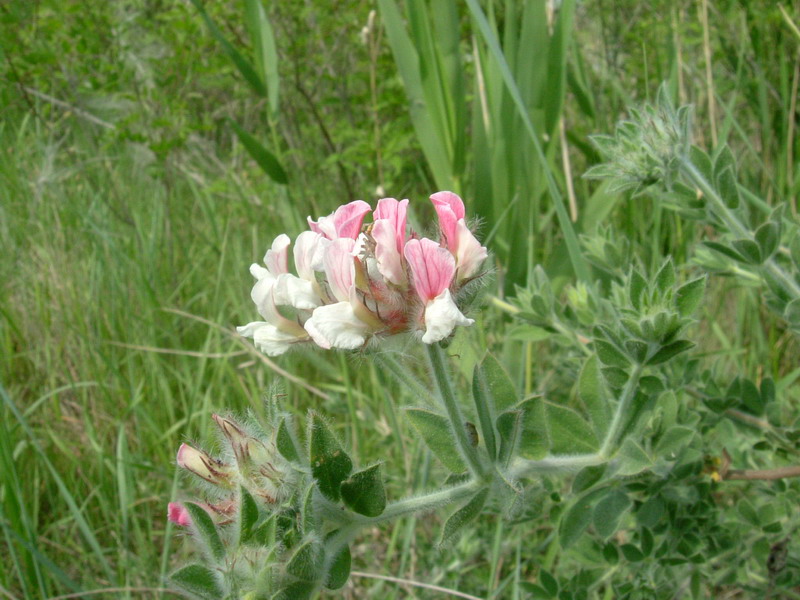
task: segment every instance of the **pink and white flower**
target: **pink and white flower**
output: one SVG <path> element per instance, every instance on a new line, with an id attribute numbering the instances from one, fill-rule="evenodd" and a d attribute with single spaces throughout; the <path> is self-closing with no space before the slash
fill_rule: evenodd
<path id="1" fill-rule="evenodd" d="M 323 348 L 359 349 L 376 337 L 423 329 L 422 342 L 434 343 L 450 335 L 457 325 L 469 325 L 474 322 L 463 315 L 456 302 L 460 288 L 476 277 L 488 253 L 466 226 L 464 202 L 453 192 L 440 192 L 430 197 L 439 218 L 440 242 L 424 238 L 409 230 L 407 220 L 408 200 L 385 198 L 378 201 L 371 224 L 364 226 L 364 221 L 371 208 L 366 202 L 357 201 L 341 206 L 331 214 L 315 221 L 308 217 L 309 230 L 297 237 L 293 252 L 296 275 L 290 272 L 288 257 L 290 241 L 286 235 L 278 236 L 264 258 L 265 268 L 254 264 L 250 270 L 257 280 L 251 295 L 263 320 L 238 328 L 242 335 L 253 338 L 255 345 L 270 356 L 281 354 L 296 344 L 311 341 Z"/>

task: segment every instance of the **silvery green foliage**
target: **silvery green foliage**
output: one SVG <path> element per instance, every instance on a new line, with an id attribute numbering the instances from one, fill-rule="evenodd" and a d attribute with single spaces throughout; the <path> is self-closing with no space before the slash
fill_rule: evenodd
<path id="1" fill-rule="evenodd" d="M 634 195 L 641 193 L 649 186 L 658 183 L 670 189 L 678 173 L 680 157 L 688 151 L 691 139 L 692 110 L 687 106 L 675 110 L 669 99 L 666 86 L 662 86 L 658 92 L 656 102 L 630 111 L 630 118 L 618 123 L 614 136 L 596 135 L 590 138 L 607 162 L 588 169 L 584 176 L 593 179 L 606 179 L 610 181 L 610 192 L 633 190 Z"/>
<path id="2" fill-rule="evenodd" d="M 655 104 L 631 110 L 631 118 L 619 124 L 614 136 L 597 136 L 592 139 L 607 162 L 589 169 L 585 177 L 610 180 L 611 191 L 633 190 L 633 194 L 652 193 L 665 207 L 675 210 L 685 218 L 699 221 L 717 230 L 715 239 L 704 240 L 694 260 L 710 271 L 735 275 L 742 282 L 760 284 L 768 290 L 767 303 L 796 332 L 800 332 L 800 226 L 782 204 L 774 209 L 739 183 L 735 158 L 729 147 L 723 144 L 710 154 L 690 142 L 691 110 L 685 106 L 675 111 L 662 85 Z"/>

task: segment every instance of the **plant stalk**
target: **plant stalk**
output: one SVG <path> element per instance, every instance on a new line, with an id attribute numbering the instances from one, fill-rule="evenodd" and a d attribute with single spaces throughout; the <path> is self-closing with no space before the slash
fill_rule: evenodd
<path id="1" fill-rule="evenodd" d="M 449 377 L 444 351 L 438 343 L 426 345 L 433 378 L 439 391 L 440 397 L 445 408 L 452 430 L 461 453 L 467 462 L 471 472 L 479 479 L 484 476 L 484 468 L 476 450 L 467 437 L 464 418 L 459 407 L 453 387 Z"/>

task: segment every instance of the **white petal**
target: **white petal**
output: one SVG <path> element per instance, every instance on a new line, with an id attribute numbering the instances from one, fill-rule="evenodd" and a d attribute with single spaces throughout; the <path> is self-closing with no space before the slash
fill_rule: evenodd
<path id="1" fill-rule="evenodd" d="M 272 290 L 277 280 L 271 275 L 258 280 L 251 290 L 251 297 L 260 315 L 266 319 L 270 319 L 270 312 L 268 304 L 272 302 Z"/>
<path id="2" fill-rule="evenodd" d="M 273 278 L 274 276 L 265 268 L 253 262 L 249 269 L 250 273 L 259 281 L 266 278 Z"/>
<path id="3" fill-rule="evenodd" d="M 314 285 L 309 281 L 302 279 L 291 274 L 282 274 L 277 278 L 273 291 L 275 304 L 281 306 L 291 306 L 298 309 L 311 310 L 317 307 L 322 303 L 315 291 Z"/>
<path id="4" fill-rule="evenodd" d="M 466 318 L 459 310 L 447 288 L 440 294 L 428 303 L 425 309 L 425 319 L 426 331 L 422 338 L 423 342 L 429 344 L 440 341 L 449 335 L 457 325 L 468 326 L 474 323 L 474 320 Z"/>
<path id="5" fill-rule="evenodd" d="M 327 349 L 333 347 L 343 349 L 355 349 L 361 347 L 365 342 L 369 329 L 368 325 L 356 317 L 353 306 L 348 302 L 339 302 L 334 304 L 322 306 L 315 309 L 312 315 L 304 324 L 306 330 L 320 347 Z"/>
<path id="6" fill-rule="evenodd" d="M 244 337 L 253 338 L 254 336 L 255 330 L 269 324 L 262 321 L 252 322 L 244 326 L 237 326 L 237 333 Z"/>
<path id="7" fill-rule="evenodd" d="M 284 332 L 270 324 L 266 324 L 254 330 L 254 345 L 260 350 L 269 356 L 276 356 L 282 354 L 288 350 L 292 344 L 304 340 L 293 334 Z"/>
<path id="8" fill-rule="evenodd" d="M 460 219 L 456 225 L 457 245 L 456 257 L 458 268 L 458 273 L 457 277 L 459 281 L 468 278 L 477 273 L 481 265 L 487 257 L 487 249 L 481 245 L 466 225 L 464 219 Z"/>
<path id="9" fill-rule="evenodd" d="M 314 271 L 320 272 L 324 270 L 324 266 L 323 259 L 330 241 L 325 238 L 321 235 L 312 231 L 307 231 L 300 234 L 295 241 L 294 252 L 294 259 L 296 268 L 299 276 L 310 281 L 315 281 Z"/>

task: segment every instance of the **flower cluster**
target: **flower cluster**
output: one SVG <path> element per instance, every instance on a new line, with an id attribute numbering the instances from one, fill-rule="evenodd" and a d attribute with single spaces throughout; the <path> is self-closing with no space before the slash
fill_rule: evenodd
<path id="1" fill-rule="evenodd" d="M 275 443 L 259 434 L 251 435 L 242 425 L 228 418 L 212 415 L 224 438 L 225 445 L 229 450 L 230 460 L 223 460 L 212 456 L 187 444 L 181 444 L 176 457 L 177 465 L 213 486 L 217 495 L 223 494 L 223 499 L 215 503 L 199 503 L 219 525 L 232 521 L 237 508 L 236 493 L 238 486 L 243 486 L 255 498 L 267 505 L 276 505 L 283 499 L 290 486 L 293 474 L 286 461 L 277 450 Z M 190 519 L 187 509 L 181 503 L 170 503 L 168 509 L 168 519 L 179 525 L 188 527 Z"/>
<path id="2" fill-rule="evenodd" d="M 295 241 L 293 251 L 295 274 L 289 272 L 288 258 L 291 241 L 285 234 L 278 236 L 264 257 L 265 268 L 254 263 L 249 270 L 257 280 L 250 294 L 264 320 L 238 327 L 239 334 L 252 338 L 259 349 L 270 356 L 282 354 L 295 344 L 312 341 L 322 348 L 356 349 L 365 345 L 373 336 L 395 334 L 407 331 L 423 331 L 422 341 L 429 344 L 447 338 L 457 325 L 470 325 L 474 322 L 462 314 L 454 299 L 459 289 L 477 276 L 487 253 L 466 225 L 464 204 L 458 195 L 443 190 L 430 197 L 438 216 L 439 241 L 421 238 L 407 227 L 407 200 L 380 199 L 374 212 L 366 202 L 357 201 L 341 206 L 333 213 L 316 221 L 308 219 L 310 230 L 300 234 Z M 372 223 L 364 227 L 364 219 L 371 211 Z"/>

